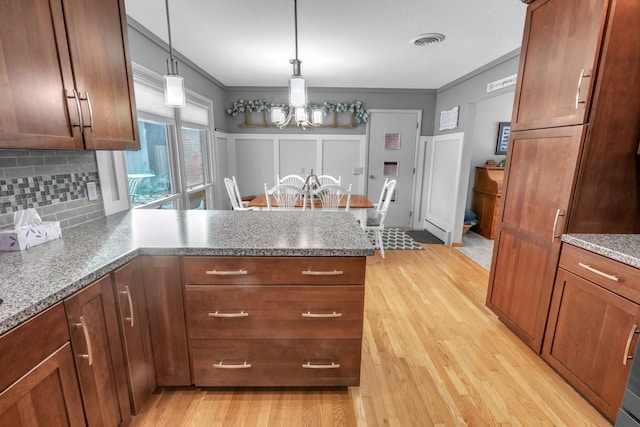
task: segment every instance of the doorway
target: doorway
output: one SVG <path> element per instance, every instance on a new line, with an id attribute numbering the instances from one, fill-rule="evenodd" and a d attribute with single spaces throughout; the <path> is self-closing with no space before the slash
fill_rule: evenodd
<path id="1" fill-rule="evenodd" d="M 385 220 L 385 225 L 396 227 L 410 227 L 413 213 L 412 209 L 415 189 L 415 174 L 417 158 L 416 151 L 421 125 L 422 110 L 370 110 L 370 119 L 367 125 L 368 163 L 367 196 L 373 203 L 377 202 L 386 178 L 397 180 L 396 189 Z"/>

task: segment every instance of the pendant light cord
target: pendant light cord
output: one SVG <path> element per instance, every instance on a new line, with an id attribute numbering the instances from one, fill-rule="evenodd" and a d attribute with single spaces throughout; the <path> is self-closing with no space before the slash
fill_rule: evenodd
<path id="1" fill-rule="evenodd" d="M 170 74 L 177 74 L 177 66 L 176 62 L 177 62 L 174 58 L 172 43 L 171 30 L 170 22 L 169 5 L 169 1 L 165 0 L 167 21 L 168 33 L 169 48 L 170 60 L 171 63 L 170 68 Z"/>
<path id="2" fill-rule="evenodd" d="M 294 0 L 294 25 L 295 45 L 295 58 L 297 62 L 298 60 L 298 35 L 297 14 L 297 0 Z"/>

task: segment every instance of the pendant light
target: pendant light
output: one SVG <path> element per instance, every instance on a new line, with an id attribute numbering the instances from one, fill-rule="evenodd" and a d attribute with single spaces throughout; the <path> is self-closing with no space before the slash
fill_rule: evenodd
<path id="1" fill-rule="evenodd" d="M 301 62 L 298 58 L 298 36 L 297 13 L 297 0 L 294 0 L 294 26 L 295 48 L 295 58 L 289 61 L 293 66 L 293 73 L 289 80 L 288 89 L 289 87 L 289 102 L 288 113 L 285 117 L 282 107 L 272 107 L 271 112 L 272 120 L 279 128 L 283 128 L 289 125 L 292 120 L 299 126 L 304 128 L 318 125 L 308 121 L 307 114 L 307 93 L 306 82 L 301 73 Z"/>
<path id="2" fill-rule="evenodd" d="M 172 44 L 169 9 L 169 4 L 168 0 L 165 0 L 168 32 L 169 48 L 169 53 L 170 57 L 167 60 L 167 74 L 163 77 L 164 85 L 165 105 L 173 107 L 185 107 L 185 93 L 184 80 L 178 73 L 178 62 L 174 57 Z"/>

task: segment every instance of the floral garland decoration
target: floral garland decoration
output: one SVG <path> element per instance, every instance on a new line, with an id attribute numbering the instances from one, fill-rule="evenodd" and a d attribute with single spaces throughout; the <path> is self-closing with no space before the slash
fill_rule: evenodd
<path id="1" fill-rule="evenodd" d="M 369 115 L 363 106 L 361 101 L 355 101 L 350 103 L 346 102 L 340 102 L 326 101 L 321 105 L 310 105 L 310 109 L 321 109 L 324 116 L 335 111 L 339 113 L 344 112 L 354 114 L 356 122 L 366 124 L 369 118 Z M 237 117 L 237 115 L 246 111 L 253 112 L 260 112 L 265 111 L 270 112 L 272 107 L 279 107 L 284 109 L 285 113 L 288 113 L 289 106 L 286 104 L 279 104 L 267 102 L 261 99 L 245 101 L 241 99 L 233 103 L 232 107 L 226 110 L 227 114 L 233 117 Z"/>

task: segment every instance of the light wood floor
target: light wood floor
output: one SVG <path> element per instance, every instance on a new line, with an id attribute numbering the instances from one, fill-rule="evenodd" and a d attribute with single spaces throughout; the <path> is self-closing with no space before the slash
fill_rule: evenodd
<path id="1" fill-rule="evenodd" d="M 609 426 L 611 425 L 535 354 L 509 331 L 485 306 L 488 272 L 454 249 L 441 245 L 424 245 L 425 251 L 387 251 L 383 261 L 378 254 L 368 258 L 367 268 L 364 334 L 360 387 L 326 390 L 282 389 L 250 390 L 184 389 L 163 390 L 154 395 L 144 411 L 134 419 L 134 426 L 415 426 Z"/>

